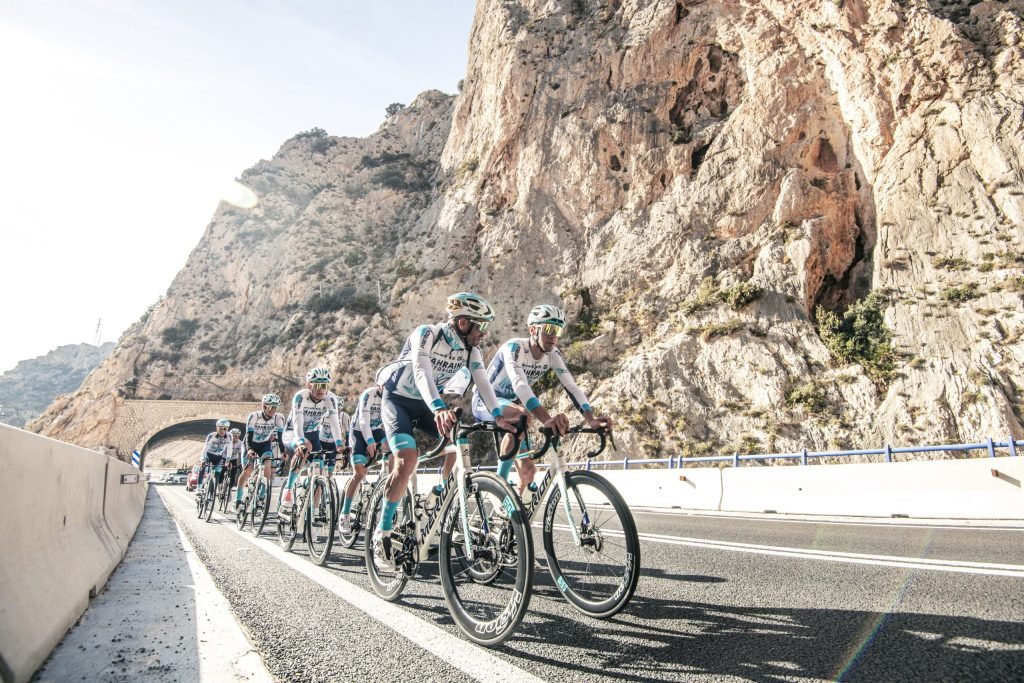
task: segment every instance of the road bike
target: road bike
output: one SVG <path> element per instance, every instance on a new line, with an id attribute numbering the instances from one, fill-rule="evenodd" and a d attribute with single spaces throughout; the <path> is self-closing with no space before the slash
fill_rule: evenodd
<path id="1" fill-rule="evenodd" d="M 218 489 L 217 478 L 223 470 L 219 464 L 211 469 L 209 461 L 202 464 L 205 471 L 203 485 L 196 500 L 198 517 L 208 522 L 210 521 L 216 501 L 217 487 Z"/>
<path id="2" fill-rule="evenodd" d="M 337 506 L 333 500 L 332 488 L 324 472 L 322 452 L 315 452 L 310 455 L 310 460 L 302 470 L 293 487 L 294 502 L 290 511 L 285 511 L 283 507 L 279 507 L 277 517 L 277 532 L 281 545 L 287 550 L 291 550 L 296 540 L 301 536 L 307 544 L 310 556 L 316 564 L 323 566 L 328 559 L 333 542 L 337 519 L 335 513 Z"/>
<path id="3" fill-rule="evenodd" d="M 403 504 L 399 509 L 391 540 L 395 570 L 381 566 L 375 559 L 372 542 L 365 543 L 365 560 L 371 584 L 377 594 L 389 601 L 397 600 L 420 563 L 427 559 L 434 540 L 438 539 L 438 560 L 443 591 L 450 612 L 459 629 L 472 641 L 485 646 L 498 645 L 513 633 L 525 614 L 531 597 L 533 552 L 532 539 L 515 494 L 507 482 L 490 472 L 471 472 L 467 437 L 472 433 L 500 429 L 490 422 L 465 426 L 456 421 L 450 442 L 445 438 L 432 450 L 418 459 L 423 462 L 435 457 L 454 443 L 455 465 L 436 506 L 430 510 L 424 509 L 423 500 L 417 489 L 415 472 L 410 478 Z M 367 529 L 377 529 L 381 516 L 387 486 L 379 483 L 371 495 Z"/>
<path id="4" fill-rule="evenodd" d="M 351 526 L 349 533 L 341 532 L 342 525 L 340 515 L 338 529 L 339 541 L 343 547 L 351 549 L 356 543 L 361 531 L 366 527 L 369 505 L 374 489 L 381 483 L 386 481 L 387 476 L 388 453 L 385 453 L 382 462 L 377 454 L 372 462 L 368 463 L 367 468 L 379 463 L 377 470 L 378 476 L 371 485 L 369 474 L 361 481 L 353 497 L 353 502 L 350 510 Z"/>
<path id="5" fill-rule="evenodd" d="M 234 480 L 235 471 L 237 467 L 236 461 L 232 460 L 227 462 L 224 472 L 223 483 L 218 493 L 218 508 L 220 512 L 226 514 L 228 511 L 231 491 Z"/>
<path id="6" fill-rule="evenodd" d="M 532 500 L 520 503 L 530 524 L 538 517 L 542 522 L 542 538 L 548 570 L 560 593 L 579 611 L 596 618 L 609 618 L 627 606 L 636 589 L 640 573 L 640 544 L 634 519 L 622 496 L 607 479 L 592 471 L 570 469 L 559 455 L 560 439 L 549 429 L 543 428 L 544 443 L 536 451 L 520 453 L 516 458 L 540 459 L 550 450 L 550 466 L 539 484 Z M 595 434 L 601 439 L 598 447 L 584 456 L 589 460 L 602 452 L 610 435 L 605 429 L 580 426 L 569 429 L 569 434 Z M 545 496 L 548 500 L 542 516 L 538 516 Z"/>
<path id="7" fill-rule="evenodd" d="M 254 458 L 253 471 L 248 478 L 242 505 L 236 513 L 236 523 L 240 531 L 244 529 L 247 522 L 251 525 L 252 534 L 257 537 L 261 534 L 266 523 L 271 502 L 272 480 L 268 480 L 264 475 L 264 469 L 261 457 Z"/>

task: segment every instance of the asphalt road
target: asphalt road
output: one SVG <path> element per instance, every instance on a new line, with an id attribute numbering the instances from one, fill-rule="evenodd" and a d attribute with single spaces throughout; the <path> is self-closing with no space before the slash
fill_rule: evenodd
<path id="1" fill-rule="evenodd" d="M 463 639 L 448 614 L 437 577 L 436 563 L 421 565 L 420 579 L 409 584 L 400 603 L 377 602 L 366 578 L 361 540 L 351 552 L 336 546 L 325 570 L 310 563 L 300 542 L 290 554 L 280 550 L 270 523 L 261 541 L 236 530 L 233 520 L 216 513 L 211 524 L 196 519 L 192 497 L 180 487 L 156 487 L 275 677 L 290 681 L 365 680 L 567 680 L 936 681 L 951 680 L 996 681 L 1024 680 L 1024 529 L 731 517 L 635 512 L 641 540 L 643 572 L 634 598 L 623 612 L 607 621 L 585 618 L 563 600 L 539 560 L 530 610 L 515 636 L 495 649 L 480 648 Z M 539 534 L 534 541 L 542 559 Z"/>

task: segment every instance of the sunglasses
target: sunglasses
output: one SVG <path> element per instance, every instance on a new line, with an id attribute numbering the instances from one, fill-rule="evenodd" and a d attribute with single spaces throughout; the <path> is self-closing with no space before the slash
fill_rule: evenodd
<path id="1" fill-rule="evenodd" d="M 474 321 L 473 326 L 482 333 L 487 331 L 490 324 L 489 321 L 478 322 L 480 321 Z"/>
<path id="2" fill-rule="evenodd" d="M 311 383 L 311 387 L 313 391 L 328 390 L 328 383 Z"/>
<path id="3" fill-rule="evenodd" d="M 549 336 L 560 337 L 563 332 L 563 326 L 552 324 L 544 324 L 539 326 L 538 325 L 540 333 Z"/>

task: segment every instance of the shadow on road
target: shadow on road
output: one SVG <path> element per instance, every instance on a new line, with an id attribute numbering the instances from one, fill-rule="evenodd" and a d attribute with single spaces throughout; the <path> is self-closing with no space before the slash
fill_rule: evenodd
<path id="1" fill-rule="evenodd" d="M 535 643 L 565 646 L 544 648 L 546 663 L 582 676 L 637 680 L 675 680 L 699 674 L 734 676 L 757 681 L 791 680 L 803 678 L 855 681 L 908 680 L 980 680 L 1003 681 L 1024 679 L 1024 627 L 1022 623 L 899 612 L 889 614 L 852 610 L 747 608 L 692 602 L 666 600 L 636 595 L 624 613 L 608 621 L 536 611 L 531 604 L 533 619 L 502 649 L 525 662 L 536 660 Z M 538 578 L 537 594 L 558 597 L 553 585 Z"/>

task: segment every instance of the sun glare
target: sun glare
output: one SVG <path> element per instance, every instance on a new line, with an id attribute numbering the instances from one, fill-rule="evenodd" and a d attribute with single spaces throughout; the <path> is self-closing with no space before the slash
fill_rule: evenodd
<path id="1" fill-rule="evenodd" d="M 220 199 L 236 207 L 246 209 L 254 208 L 258 203 L 258 198 L 254 191 L 242 184 L 236 181 L 232 181 L 225 189 Z"/>

